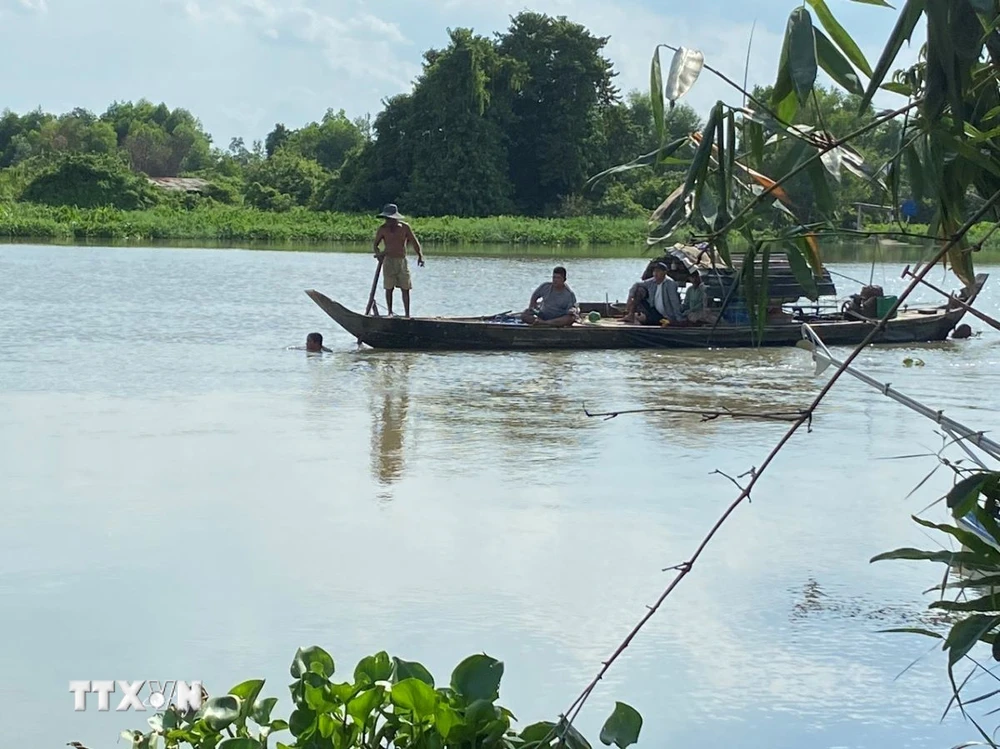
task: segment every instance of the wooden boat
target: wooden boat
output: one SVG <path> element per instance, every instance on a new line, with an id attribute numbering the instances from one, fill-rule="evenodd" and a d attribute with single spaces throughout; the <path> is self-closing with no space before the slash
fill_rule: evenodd
<path id="1" fill-rule="evenodd" d="M 753 347 L 754 341 L 749 325 L 723 322 L 716 326 L 704 325 L 658 327 L 625 323 L 621 318 L 622 306 L 593 303 L 580 305 L 584 318 L 592 309 L 603 316 L 597 324 L 587 322 L 563 328 L 526 325 L 508 315 L 477 317 L 417 317 L 411 318 L 365 315 L 353 311 L 315 290 L 307 290 L 307 295 L 336 322 L 359 341 L 374 348 L 406 350 L 553 350 Z M 801 338 L 801 323 L 807 321 L 828 345 L 857 345 L 868 335 L 876 321 L 869 319 L 851 319 L 844 314 L 810 315 L 803 313 L 788 321 L 766 325 L 761 346 L 794 346 Z M 965 314 L 965 309 L 943 306 L 906 309 L 889 321 L 873 342 L 905 344 L 945 340 Z M 969 299 L 970 304 L 987 277 L 982 275 L 977 278 L 977 287 Z"/>

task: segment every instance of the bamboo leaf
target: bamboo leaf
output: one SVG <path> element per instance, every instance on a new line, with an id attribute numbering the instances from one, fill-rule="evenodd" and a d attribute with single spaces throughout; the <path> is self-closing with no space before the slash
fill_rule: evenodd
<path id="1" fill-rule="evenodd" d="M 818 300 L 818 286 L 800 247 L 794 242 L 784 242 L 785 254 L 792 272 L 796 280 L 806 293 L 807 298 L 814 301 Z"/>
<path id="2" fill-rule="evenodd" d="M 834 17 L 824 0 L 808 0 L 809 5 L 813 8 L 822 26 L 847 58 L 869 78 L 872 74 L 872 70 L 866 58 L 854 40 Z M 817 35 L 817 45 L 820 39 Z"/>
<path id="3" fill-rule="evenodd" d="M 749 143 L 750 153 L 755 167 L 759 168 L 763 165 L 764 153 L 764 143 L 763 128 L 761 124 L 757 122 L 747 120 L 743 122 L 744 132 L 747 136 Z"/>
<path id="4" fill-rule="evenodd" d="M 816 41 L 810 14 L 803 6 L 793 10 L 789 18 L 787 31 L 788 41 L 790 74 L 800 105 L 805 106 L 812 91 L 818 71 Z"/>
<path id="5" fill-rule="evenodd" d="M 821 276 L 823 272 L 823 268 L 819 250 L 819 246 L 815 234 L 809 233 L 804 235 L 796 237 L 795 241 L 812 268 L 814 275 Z"/>
<path id="6" fill-rule="evenodd" d="M 757 330 L 757 340 L 762 342 L 767 321 L 770 300 L 769 291 L 769 275 L 770 243 L 765 243 L 761 257 L 761 273 L 759 282 L 756 286 L 758 295 L 757 304 L 757 313 L 754 318 Z"/>
<path id="7" fill-rule="evenodd" d="M 671 106 L 687 92 L 695 83 L 704 65 L 704 56 L 701 51 L 680 47 L 676 51 L 671 62 L 671 66 L 666 83 L 666 98 L 671 102 Z"/>
<path id="8" fill-rule="evenodd" d="M 880 86 L 880 89 L 906 96 L 911 96 L 913 93 L 911 87 L 905 84 L 897 82 L 890 82 Z"/>
<path id="9" fill-rule="evenodd" d="M 826 218 L 832 215 L 834 211 L 834 201 L 830 186 L 827 180 L 826 171 L 821 160 L 817 160 L 810 163 L 806 170 L 813 188 L 815 204 L 821 215 Z"/>
<path id="10" fill-rule="evenodd" d="M 893 551 L 880 554 L 872 558 L 870 562 L 893 560 L 920 561 L 928 561 L 953 565 L 976 565 L 982 560 L 979 555 L 968 552 L 934 551 L 925 551 L 912 548 L 902 548 Z M 994 567 L 990 564 L 989 568 Z"/>
<path id="11" fill-rule="evenodd" d="M 978 501 L 980 493 L 992 474 L 984 473 L 978 473 L 967 477 L 956 483 L 948 493 L 946 502 L 954 517 L 960 518 L 970 513 Z"/>
<path id="12" fill-rule="evenodd" d="M 639 168 L 650 166 L 658 162 L 662 163 L 664 159 L 668 158 L 689 141 L 688 135 L 661 147 L 656 150 L 638 157 L 630 162 L 612 167 L 601 172 L 589 178 L 583 187 L 587 188 L 591 187 L 601 180 L 609 176 Z"/>
<path id="13" fill-rule="evenodd" d="M 1000 611 L 1000 594 L 984 596 L 970 601 L 960 601 L 942 600 L 931 603 L 928 608 L 954 612 L 975 612 L 986 613 Z"/>
<path id="14" fill-rule="evenodd" d="M 949 665 L 952 666 L 964 657 L 980 640 L 984 636 L 1000 623 L 1000 616 L 974 615 L 957 623 L 951 630 L 944 644 L 944 649 L 949 651 Z"/>
<path id="15" fill-rule="evenodd" d="M 921 628 L 893 628 L 878 631 L 882 633 L 897 633 L 918 634 L 938 639 L 943 639 L 943 636 L 939 633 L 929 630 Z"/>
<path id="16" fill-rule="evenodd" d="M 777 78 L 772 90 L 771 106 L 778 118 L 784 123 L 791 123 L 798 108 L 798 102 L 792 81 L 789 57 L 790 32 L 791 18 L 786 30 L 780 55 Z"/>
<path id="17" fill-rule="evenodd" d="M 699 182 L 703 182 L 708 168 L 715 136 L 716 127 L 722 116 L 722 102 L 717 102 L 703 131 L 702 136 L 686 178 L 683 191 L 685 196 L 689 194 Z"/>
<path id="18" fill-rule="evenodd" d="M 727 116 L 727 138 L 726 138 L 728 150 L 727 155 L 725 190 L 723 198 L 723 206 L 727 224 L 728 223 L 730 212 L 730 205 L 733 198 L 733 190 L 732 183 L 735 177 L 736 151 L 737 147 L 735 113 L 731 110 Z"/>
<path id="19" fill-rule="evenodd" d="M 874 5 L 882 7 L 895 8 L 885 0 L 851 0 L 856 3 Z"/>
<path id="20" fill-rule="evenodd" d="M 904 155 L 908 175 L 911 187 L 912 199 L 918 203 L 922 202 L 924 195 L 924 181 L 923 168 L 915 144 L 910 144 L 905 150 Z"/>
<path id="21" fill-rule="evenodd" d="M 957 539 L 972 552 L 984 555 L 996 561 L 1000 556 L 999 552 L 973 533 L 950 525 L 938 524 L 913 516 L 911 516 L 914 521 L 921 526 L 943 532 Z"/>
<path id="22" fill-rule="evenodd" d="M 847 59 L 819 29 L 814 29 L 816 45 L 816 52 L 819 65 L 832 79 L 846 90 L 853 94 L 864 95 L 864 88 L 858 75 Z"/>
<path id="23" fill-rule="evenodd" d="M 893 30 L 880 58 L 876 65 L 870 78 L 869 84 L 859 106 L 859 111 L 864 111 L 871 102 L 872 98 L 882 83 L 894 62 L 904 42 L 909 40 L 924 10 L 926 0 L 907 0 L 898 18 Z"/>
<path id="24" fill-rule="evenodd" d="M 664 93 L 660 57 L 660 47 L 656 46 L 651 64 L 650 83 L 650 98 L 652 114 L 657 135 L 657 143 L 662 144 L 665 137 L 664 106 Z"/>
<path id="25" fill-rule="evenodd" d="M 955 55 L 956 51 L 952 41 L 950 29 L 954 22 L 948 9 L 953 5 L 958 7 L 961 3 L 954 0 L 926 0 L 927 34 L 927 61 L 928 73 L 932 73 L 936 64 L 943 76 L 945 98 L 949 101 L 952 111 L 955 127 L 959 127 L 960 121 L 964 121 L 964 113 L 963 94 L 956 75 Z M 928 77 L 928 85 L 932 78 Z"/>

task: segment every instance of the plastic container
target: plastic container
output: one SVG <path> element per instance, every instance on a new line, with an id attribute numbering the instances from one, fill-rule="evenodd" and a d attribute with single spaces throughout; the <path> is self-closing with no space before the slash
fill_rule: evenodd
<path id="1" fill-rule="evenodd" d="M 876 315 L 880 320 L 897 301 L 898 297 L 896 296 L 885 296 L 876 298 Z M 897 314 L 894 312 L 890 319 L 895 318 Z"/>

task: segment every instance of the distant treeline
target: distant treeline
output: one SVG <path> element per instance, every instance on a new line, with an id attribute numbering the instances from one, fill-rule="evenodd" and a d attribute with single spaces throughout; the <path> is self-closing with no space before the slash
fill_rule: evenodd
<path id="1" fill-rule="evenodd" d="M 128 211 L 165 205 L 188 210 L 207 202 L 283 213 L 297 209 L 367 214 L 388 202 L 396 202 L 408 215 L 472 217 L 498 216 L 638 218 L 648 216 L 683 178 L 686 165 L 682 158 L 657 169 L 633 169 L 587 187 L 588 177 L 659 147 L 647 94 L 633 91 L 623 95 L 614 85 L 616 71 L 602 52 L 608 40 L 565 18 L 525 12 L 513 17 L 508 30 L 489 39 L 462 28 L 449 31 L 449 46 L 424 52 L 424 69 L 411 92 L 390 98 L 374 118 L 349 119 L 343 110 L 329 109 L 321 120 L 296 129 L 278 122 L 264 140 L 247 146 L 240 137 L 219 148 L 192 112 L 146 101 L 114 103 L 100 116 L 80 108 L 64 114 L 4 112 L 0 117 L 0 201 L 86 208 L 110 207 Z M 818 99 L 825 127 L 834 132 L 858 126 L 856 101 L 835 91 L 819 91 Z M 898 124 L 876 128 L 855 145 L 876 170 L 898 147 Z M 846 179 L 833 194 L 846 220 L 854 220 L 854 202 L 881 202 L 867 183 Z M 193 176 L 210 181 L 202 195 L 172 194 L 151 186 L 146 177 Z M 701 128 L 699 116 L 683 103 L 668 112 L 666 138 L 674 139 Z M 802 196 L 804 215 L 809 216 L 811 192 L 805 176 L 795 195 Z M 771 165 L 778 174 L 791 154 L 777 148 Z"/>

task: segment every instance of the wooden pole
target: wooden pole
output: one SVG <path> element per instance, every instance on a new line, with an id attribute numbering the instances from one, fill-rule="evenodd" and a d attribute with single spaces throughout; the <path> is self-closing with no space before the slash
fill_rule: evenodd
<path id="1" fill-rule="evenodd" d="M 375 297 L 377 286 L 383 263 L 383 258 L 379 257 L 377 266 L 371 287 L 369 299 L 364 314 L 366 315 L 370 314 L 375 307 Z"/>

